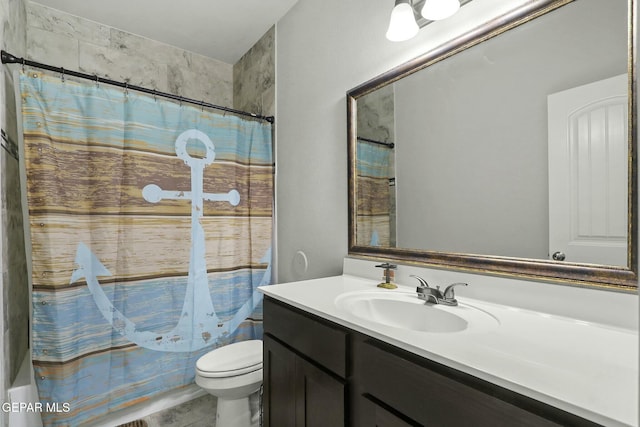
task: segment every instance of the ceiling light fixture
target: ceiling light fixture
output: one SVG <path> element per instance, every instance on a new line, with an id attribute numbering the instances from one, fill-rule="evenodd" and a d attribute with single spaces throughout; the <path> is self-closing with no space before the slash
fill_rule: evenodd
<path id="1" fill-rule="evenodd" d="M 433 21 L 440 20 L 450 17 L 458 11 L 461 6 L 472 0 L 395 0 L 395 4 L 391 14 L 389 26 L 386 35 L 387 39 L 391 41 L 403 41 L 408 40 L 415 36 L 421 28 Z"/>
<path id="2" fill-rule="evenodd" d="M 460 4 L 459 0 L 426 0 L 423 7 L 421 11 L 421 15 L 426 19 L 434 21 L 435 20 L 441 20 L 449 17 L 456 13 L 460 9 Z"/>
<path id="3" fill-rule="evenodd" d="M 419 28 L 414 15 L 414 10 L 410 0 L 396 0 L 395 5 L 392 11 L 389 26 L 385 37 L 391 41 L 405 41 L 415 36 L 418 32 Z"/>

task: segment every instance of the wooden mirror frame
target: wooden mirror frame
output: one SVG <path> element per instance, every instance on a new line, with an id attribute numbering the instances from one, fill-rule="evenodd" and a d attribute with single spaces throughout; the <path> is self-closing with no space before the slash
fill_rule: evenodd
<path id="1" fill-rule="evenodd" d="M 629 130 L 628 135 L 629 146 L 628 223 L 628 267 L 578 263 L 568 263 L 548 260 L 409 249 L 358 245 L 356 241 L 356 211 L 357 177 L 356 170 L 357 108 L 356 101 L 362 96 L 469 48 L 576 0 L 539 0 L 530 2 L 506 14 L 491 20 L 466 33 L 351 90 L 347 94 L 349 212 L 348 223 L 349 232 L 348 247 L 349 256 L 411 264 L 434 268 L 466 271 L 579 285 L 585 285 L 614 290 L 637 291 L 638 283 L 638 257 L 637 149 L 636 34 L 637 0 L 628 0 L 628 15 Z"/>

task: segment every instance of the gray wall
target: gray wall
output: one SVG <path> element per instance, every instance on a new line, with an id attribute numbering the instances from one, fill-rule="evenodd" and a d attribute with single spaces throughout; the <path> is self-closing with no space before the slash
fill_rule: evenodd
<path id="1" fill-rule="evenodd" d="M 548 248 L 547 95 L 627 72 L 627 56 L 626 1 L 579 0 L 543 17 L 447 59 L 396 83 L 398 211 L 398 245 L 402 247 L 547 259 Z"/>
<path id="2" fill-rule="evenodd" d="M 2 290 L 0 294 L 2 315 L 0 319 L 1 330 L 0 343 L 3 352 L 0 367 L 0 401 L 7 402 L 7 389 L 15 378 L 28 347 L 29 295 L 24 246 L 18 159 L 9 152 L 17 150 L 17 122 L 11 70 L 3 65 L 3 80 L 0 86 L 0 123 L 7 136 L 8 141 L 2 141 L 2 145 L 10 150 L 0 148 L 0 201 L 1 205 L 0 218 L 0 271 L 0 286 Z M 1 48 L 17 55 L 24 56 L 26 48 L 26 19 L 25 2 L 21 0 L 0 0 L 0 20 Z M 8 413 L 4 413 L 0 419 L 0 425 L 6 425 Z"/>
<path id="3" fill-rule="evenodd" d="M 431 24 L 410 41 L 397 43 L 386 40 L 385 34 L 393 3 L 386 0 L 322 0 L 300 0 L 277 25 L 277 148 L 276 196 L 277 200 L 279 282 L 340 274 L 347 251 L 347 134 L 345 93 L 350 89 L 392 68 L 434 48 L 483 22 L 527 1 L 523 0 L 504 2 L 488 0 L 474 0 L 449 19 Z M 309 262 L 308 271 L 303 270 L 297 251 L 305 252 Z"/>

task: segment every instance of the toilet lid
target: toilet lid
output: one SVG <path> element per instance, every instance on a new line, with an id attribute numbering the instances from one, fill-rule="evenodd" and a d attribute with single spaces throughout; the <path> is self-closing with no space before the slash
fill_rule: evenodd
<path id="1" fill-rule="evenodd" d="M 210 377 L 239 375 L 257 370 L 262 368 L 263 350 L 261 340 L 248 340 L 227 345 L 211 351 L 199 358 L 196 363 L 196 368 L 202 376 Z"/>

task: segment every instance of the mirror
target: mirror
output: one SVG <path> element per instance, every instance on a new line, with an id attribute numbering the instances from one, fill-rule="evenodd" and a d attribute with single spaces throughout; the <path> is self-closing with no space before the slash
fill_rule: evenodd
<path id="1" fill-rule="evenodd" d="M 415 263 L 429 266 L 633 290 L 637 288 L 636 116 L 633 29 L 631 14 L 634 0 L 540 0 L 531 2 L 354 89 L 347 93 L 349 153 L 349 255 Z"/>

